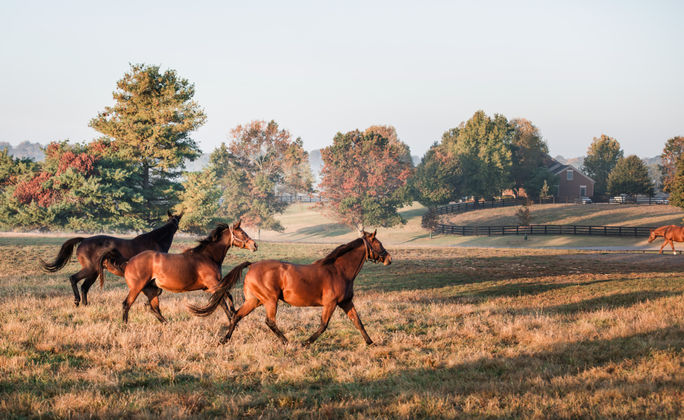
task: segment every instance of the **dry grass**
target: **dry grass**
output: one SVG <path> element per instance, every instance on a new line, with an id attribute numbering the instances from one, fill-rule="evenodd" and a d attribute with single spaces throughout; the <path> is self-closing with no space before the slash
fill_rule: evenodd
<path id="1" fill-rule="evenodd" d="M 332 417 L 336 418 L 497 417 L 567 418 L 586 417 L 680 417 L 682 413 L 684 318 L 683 257 L 586 254 L 552 250 L 392 249 L 394 264 L 388 267 L 366 264 L 356 283 L 356 305 L 376 345 L 366 348 L 360 335 L 338 310 L 328 329 L 309 350 L 296 345 L 316 329 L 320 310 L 281 306 L 277 322 L 293 343 L 283 347 L 265 325 L 262 307 L 242 322 L 228 345 L 218 347 L 217 338 L 226 322 L 223 313 L 204 319 L 189 316 L 183 304 L 206 301 L 202 293 L 161 295 L 162 310 L 171 322 L 162 327 L 138 300 L 132 309 L 129 325 L 120 323 L 121 304 L 127 289 L 121 280 L 110 275 L 103 292 L 93 287 L 90 307 L 74 308 L 66 275 L 77 268 L 73 262 L 60 274 L 44 274 L 37 269 L 36 258 L 54 256 L 57 241 L 1 238 L 0 253 L 0 417 Z M 282 258 L 307 263 L 325 254 L 332 246 L 262 243 L 258 254 L 231 253 L 225 264 L 231 266 L 247 258 Z"/>
<path id="2" fill-rule="evenodd" d="M 684 217 L 684 210 L 673 206 L 655 205 L 648 206 L 642 205 L 623 205 L 598 203 L 589 205 L 559 204 L 531 205 L 530 210 L 533 224 L 555 224 L 637 226 L 658 226 L 672 224 L 681 224 Z M 459 225 L 514 225 L 519 223 L 515 213 L 519 207 L 503 207 L 505 208 L 488 209 L 444 216 L 444 222 Z"/>

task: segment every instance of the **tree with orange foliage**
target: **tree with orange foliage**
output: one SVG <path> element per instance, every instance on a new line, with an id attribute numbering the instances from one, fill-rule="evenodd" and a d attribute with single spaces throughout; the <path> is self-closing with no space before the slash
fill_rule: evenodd
<path id="1" fill-rule="evenodd" d="M 223 144 L 212 153 L 210 170 L 217 179 L 223 190 L 219 212 L 222 217 L 228 220 L 242 219 L 246 224 L 266 229 L 281 231 L 283 228 L 273 216 L 283 212 L 287 205 L 277 194 L 278 189 L 301 191 L 311 191 L 311 181 L 312 177 L 308 163 L 308 154 L 303 148 L 301 139 L 293 140 L 288 130 L 280 129 L 276 121 L 253 121 L 247 124 L 238 126 L 231 131 L 229 145 Z"/>
<path id="2" fill-rule="evenodd" d="M 413 171 L 409 147 L 398 139 L 394 127 L 388 126 L 372 126 L 363 132 L 356 130 L 335 135 L 331 146 L 322 149 L 323 167 L 321 173 L 322 180 L 320 184 L 322 204 L 339 222 L 360 230 L 368 226 L 390 227 L 406 221 L 396 212 L 399 207 L 411 202 L 407 182 Z"/>

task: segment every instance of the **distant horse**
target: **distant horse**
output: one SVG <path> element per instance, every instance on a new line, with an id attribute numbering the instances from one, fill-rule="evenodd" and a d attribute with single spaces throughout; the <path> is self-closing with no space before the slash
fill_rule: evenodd
<path id="1" fill-rule="evenodd" d="M 85 279 L 81 287 L 83 305 L 88 305 L 87 294 L 90 288 L 97 278 L 100 268 L 102 256 L 115 249 L 125 258 L 130 258 L 143 251 L 152 250 L 165 252 L 169 250 L 183 214 L 173 215 L 169 210 L 167 222 L 161 227 L 147 233 L 142 234 L 132 239 L 124 239 L 103 235 L 99 235 L 86 238 L 78 237 L 67 240 L 62 246 L 55 260 L 49 263 L 41 260 L 42 268 L 48 272 L 55 272 L 60 270 L 68 263 L 73 251 L 73 247 L 80 242 L 75 253 L 82 269 L 71 276 L 70 280 L 74 295 L 74 302 L 77 307 L 81 301 L 78 289 L 78 281 Z M 116 270 L 111 267 L 106 267 L 113 273 L 123 277 L 123 273 Z M 104 281 L 104 275 L 100 275 L 100 281 L 101 287 Z"/>
<path id="2" fill-rule="evenodd" d="M 123 301 L 123 322 L 127 323 L 129 309 L 142 291 L 147 296 L 150 309 L 161 323 L 167 322 L 160 311 L 158 296 L 165 290 L 175 293 L 198 290 L 207 290 L 213 293 L 218 288 L 221 281 L 221 266 L 230 247 L 234 245 L 240 248 L 256 251 L 258 246 L 240 227 L 240 220 L 233 225 L 220 224 L 204 239 L 195 247 L 187 250 L 180 254 L 171 254 L 153 251 L 145 251 L 126 261 L 115 250 L 106 256 L 110 264 L 124 271 L 124 276 L 129 289 L 128 297 Z M 229 293 L 230 308 L 225 304 L 224 293 L 219 300 L 229 320 L 235 311 L 233 305 L 232 297 Z"/>
<path id="3" fill-rule="evenodd" d="M 381 262 L 385 265 L 391 265 L 391 256 L 376 237 L 376 232 L 370 233 L 362 232 L 362 237 L 338 247 L 327 256 L 309 265 L 302 265 L 272 260 L 264 260 L 253 264 L 246 262 L 239 265 L 223 278 L 212 296 L 208 305 L 204 307 L 189 306 L 190 311 L 197 316 L 206 316 L 213 313 L 225 295 L 239 281 L 243 268 L 252 265 L 244 279 L 244 303 L 233 316 L 227 334 L 219 341 L 223 344 L 229 340 L 238 322 L 260 305 L 264 305 L 266 310 L 266 324 L 284 344 L 288 341 L 276 324 L 277 303 L 279 299 L 293 306 L 323 306 L 320 328 L 307 340 L 302 343 L 305 347 L 314 342 L 325 330 L 336 307 L 341 307 L 359 330 L 369 346 L 373 342 L 366 332 L 353 304 L 353 282 L 367 260 Z"/>
<path id="4" fill-rule="evenodd" d="M 653 242 L 656 238 L 661 236 L 664 237 L 664 241 L 660 249 L 659 253 L 662 254 L 663 252 L 663 248 L 669 243 L 672 249 L 673 253 L 676 253 L 674 242 L 684 242 L 684 227 L 679 226 L 675 225 L 669 225 L 663 226 L 651 230 L 648 242 L 649 243 Z"/>

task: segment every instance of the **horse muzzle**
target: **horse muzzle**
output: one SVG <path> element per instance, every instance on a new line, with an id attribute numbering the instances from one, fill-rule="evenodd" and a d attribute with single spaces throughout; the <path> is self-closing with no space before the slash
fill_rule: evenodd
<path id="1" fill-rule="evenodd" d="M 252 242 L 248 244 L 248 248 L 253 252 L 256 252 L 258 248 L 258 245 L 254 242 L 252 240 Z"/>
<path id="2" fill-rule="evenodd" d="M 383 260 L 383 265 L 386 266 L 391 265 L 391 256 L 388 254 Z"/>

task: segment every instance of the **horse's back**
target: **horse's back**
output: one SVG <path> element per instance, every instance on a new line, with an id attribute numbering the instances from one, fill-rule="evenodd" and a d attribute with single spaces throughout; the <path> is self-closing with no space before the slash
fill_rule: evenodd
<path id="1" fill-rule="evenodd" d="M 666 239 L 670 239 L 679 242 L 684 242 L 684 227 L 676 225 L 670 225 L 667 230 L 666 230 L 664 235 Z"/>

